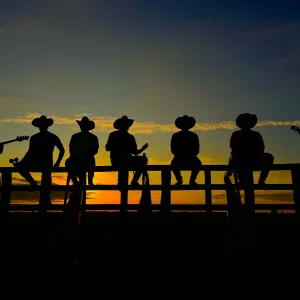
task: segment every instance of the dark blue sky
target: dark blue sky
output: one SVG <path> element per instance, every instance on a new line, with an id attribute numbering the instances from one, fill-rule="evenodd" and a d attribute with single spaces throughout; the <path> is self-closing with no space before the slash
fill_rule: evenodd
<path id="1" fill-rule="evenodd" d="M 5 138 L 25 128 L 29 135 L 32 129 L 26 122 L 29 113 L 40 113 L 74 119 L 77 114 L 90 114 L 94 117 L 113 118 L 126 114 L 140 122 L 152 122 L 158 124 L 172 124 L 177 116 L 186 113 L 194 116 L 199 123 L 235 121 L 237 114 L 248 111 L 257 114 L 260 121 L 273 121 L 278 127 L 269 126 L 259 127 L 266 140 L 266 144 L 280 160 L 290 159 L 295 160 L 300 159 L 295 147 L 294 133 L 279 122 L 299 120 L 300 30 L 300 4 L 296 1 L 149 1 L 119 1 L 73 0 L 17 1 L 1 1 L 0 20 L 0 99 L 3 104 L 0 113 L 0 128 Z M 228 142 L 231 130 L 220 130 L 201 133 L 203 155 L 225 159 L 228 154 Z M 168 155 L 169 132 L 140 135 L 141 143 L 146 139 L 157 146 L 149 149 L 151 156 L 165 159 Z M 67 142 L 74 128 L 66 124 L 55 128 Z M 13 118 L 20 118 L 21 124 L 9 124 Z M 104 141 L 108 134 L 99 132 L 99 138 Z"/>

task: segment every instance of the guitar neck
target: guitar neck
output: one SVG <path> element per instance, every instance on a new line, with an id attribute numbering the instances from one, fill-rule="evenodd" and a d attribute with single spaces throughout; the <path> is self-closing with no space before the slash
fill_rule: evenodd
<path id="1" fill-rule="evenodd" d="M 14 140 L 4 141 L 6 142 L 1 142 L 0 145 L 3 145 L 11 143 L 17 141 L 17 139 L 12 139 Z"/>

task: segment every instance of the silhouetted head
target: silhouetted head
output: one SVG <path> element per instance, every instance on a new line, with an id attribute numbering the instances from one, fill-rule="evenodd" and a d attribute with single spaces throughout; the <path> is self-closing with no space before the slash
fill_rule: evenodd
<path id="1" fill-rule="evenodd" d="M 81 131 L 86 131 L 93 130 L 95 127 L 95 123 L 93 121 L 89 120 L 89 118 L 85 116 L 80 120 L 76 120 L 76 122 L 77 122 L 81 129 Z"/>
<path id="2" fill-rule="evenodd" d="M 115 129 L 119 130 L 128 131 L 128 130 L 132 125 L 134 121 L 133 119 L 128 119 L 128 117 L 127 116 L 123 116 L 123 117 L 116 120 L 113 125 Z"/>
<path id="3" fill-rule="evenodd" d="M 49 118 L 45 117 L 47 116 L 42 115 L 41 117 L 37 118 L 36 118 L 32 121 L 32 125 L 35 127 L 38 127 L 41 131 L 45 131 L 49 128 L 48 127 L 52 126 L 54 122 L 53 119 Z"/>
<path id="4" fill-rule="evenodd" d="M 239 128 L 244 129 L 250 129 L 254 127 L 257 123 L 257 116 L 254 114 L 247 113 L 243 113 L 238 116 L 236 120 L 236 124 Z"/>
<path id="5" fill-rule="evenodd" d="M 178 117 L 175 121 L 175 123 L 176 127 L 182 130 L 188 130 L 194 127 L 196 123 L 196 122 L 195 118 L 185 115 L 181 117 Z"/>

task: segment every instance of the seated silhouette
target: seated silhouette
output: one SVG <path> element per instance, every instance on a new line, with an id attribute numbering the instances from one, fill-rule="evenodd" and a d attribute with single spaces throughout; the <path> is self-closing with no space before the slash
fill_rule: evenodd
<path id="1" fill-rule="evenodd" d="M 243 182 L 243 171 L 248 169 L 261 169 L 261 171 L 258 183 L 263 185 L 268 176 L 270 169 L 274 162 L 274 158 L 272 154 L 264 152 L 265 147 L 263 139 L 260 133 L 251 129 L 257 124 L 257 116 L 253 114 L 243 113 L 238 116 L 236 120 L 236 124 L 240 129 L 240 130 L 233 132 L 230 141 L 230 147 L 232 150 L 231 154 L 233 167 L 237 171 L 238 177 L 240 182 Z"/>
<path id="2" fill-rule="evenodd" d="M 48 128 L 53 125 L 54 121 L 46 116 L 42 116 L 31 121 L 33 126 L 39 128 L 40 132 L 31 136 L 29 144 L 29 149 L 22 160 L 16 163 L 15 165 L 18 169 L 21 176 L 25 178 L 31 185 L 31 190 L 36 190 L 37 184 L 29 172 L 30 169 L 37 169 L 42 172 L 42 186 L 50 188 L 51 186 L 51 170 L 53 166 L 53 156 L 54 148 L 57 147 L 59 151 L 59 155 L 54 167 L 59 167 L 61 161 L 64 155 L 64 148 L 59 138 L 54 134 L 48 131 Z"/>
<path id="3" fill-rule="evenodd" d="M 88 181 L 89 185 L 93 185 L 94 172 L 95 164 L 95 160 L 94 156 L 98 153 L 99 146 L 99 142 L 97 136 L 88 131 L 95 129 L 95 123 L 87 118 L 89 117 L 84 117 L 80 120 L 76 120 L 82 132 L 75 133 L 71 138 L 69 146 L 70 152 L 70 157 L 66 160 L 65 164 L 68 169 L 70 177 L 74 185 L 79 185 L 78 177 L 85 174 L 86 170 L 88 173 Z"/>
<path id="4" fill-rule="evenodd" d="M 174 133 L 171 140 L 171 151 L 174 157 L 171 163 L 171 167 L 177 181 L 176 185 L 181 185 L 183 182 L 180 170 L 184 168 L 192 168 L 190 179 L 190 185 L 197 185 L 196 180 L 198 174 L 202 165 L 201 160 L 196 156 L 199 154 L 200 148 L 199 139 L 197 134 L 189 130 L 194 127 L 197 121 L 192 117 L 188 117 L 187 115 L 182 116 L 184 117 L 180 117 L 175 120 L 175 124 L 177 128 L 181 129 L 181 131 Z"/>
<path id="5" fill-rule="evenodd" d="M 106 146 L 106 151 L 110 151 L 110 157 L 112 166 L 120 170 L 123 169 L 133 168 L 135 171 L 131 184 L 134 185 L 139 185 L 138 181 L 140 177 L 146 166 L 146 162 L 143 156 L 138 157 L 138 155 L 144 151 L 148 146 L 147 142 L 141 149 L 137 149 L 135 137 L 128 132 L 134 121 L 133 119 L 128 119 L 127 115 L 122 117 L 116 120 L 113 125 L 116 130 L 110 134 Z M 121 184 L 120 177 L 120 171 L 119 173 L 118 180 L 118 184 Z"/>

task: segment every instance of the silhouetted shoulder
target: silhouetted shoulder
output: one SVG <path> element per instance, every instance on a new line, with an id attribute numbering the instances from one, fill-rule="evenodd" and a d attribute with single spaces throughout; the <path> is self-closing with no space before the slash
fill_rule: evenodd
<path id="1" fill-rule="evenodd" d="M 99 142 L 98 137 L 94 134 L 90 132 L 89 133 L 88 131 L 89 137 L 93 143 L 97 144 L 98 149 L 99 147 Z"/>
<path id="2" fill-rule="evenodd" d="M 31 141 L 37 139 L 40 133 L 38 133 L 31 135 L 31 136 L 29 140 Z"/>
<path id="3" fill-rule="evenodd" d="M 198 135 L 194 132 L 192 131 L 179 131 L 173 134 L 174 139 L 175 138 L 181 138 L 185 137 L 194 138 L 198 139 Z"/>
<path id="4" fill-rule="evenodd" d="M 198 138 L 198 134 L 197 134 L 194 132 L 193 131 L 189 131 L 190 135 L 191 136 L 195 138 Z"/>
<path id="5" fill-rule="evenodd" d="M 81 132 L 79 132 L 74 134 L 73 134 L 71 138 L 78 138 L 76 137 L 80 136 Z"/>
<path id="6" fill-rule="evenodd" d="M 253 136 L 262 137 L 262 136 L 258 131 L 252 130 L 251 131 Z"/>
<path id="7" fill-rule="evenodd" d="M 79 132 L 74 134 L 73 134 L 70 141 L 70 146 L 79 147 L 83 146 L 96 147 L 100 148 L 99 147 L 98 137 L 95 135 L 89 132 Z"/>
<path id="8" fill-rule="evenodd" d="M 58 136 L 51 132 L 46 132 L 50 135 L 48 135 L 50 139 L 51 138 L 53 141 L 57 142 L 60 142 L 60 140 Z"/>
<path id="9" fill-rule="evenodd" d="M 118 131 L 114 131 L 109 134 L 110 137 L 118 136 L 119 131 L 117 130 Z"/>

